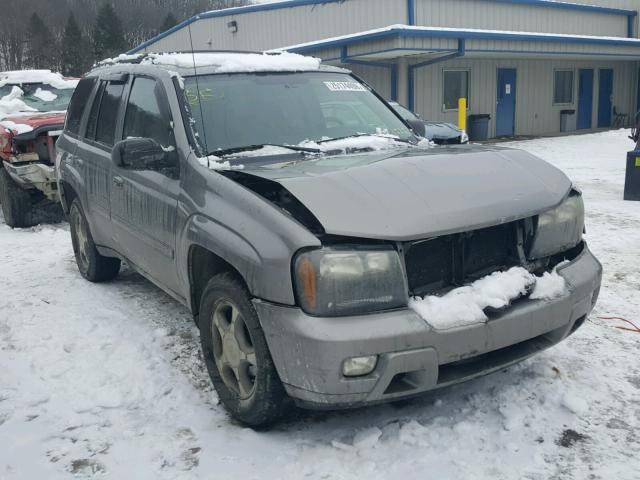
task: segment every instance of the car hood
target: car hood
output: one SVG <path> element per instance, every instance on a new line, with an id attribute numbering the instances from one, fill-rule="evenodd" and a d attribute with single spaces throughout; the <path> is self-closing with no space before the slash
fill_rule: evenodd
<path id="1" fill-rule="evenodd" d="M 52 126 L 63 125 L 65 121 L 65 112 L 53 112 L 41 113 L 36 112 L 32 113 L 28 113 L 8 116 L 0 119 L 0 121 L 8 121 L 16 124 L 27 125 L 35 129 L 47 126 Z"/>
<path id="2" fill-rule="evenodd" d="M 327 157 L 293 163 L 260 167 L 245 166 L 243 173 L 278 182 L 308 208 L 321 223 L 326 233 L 343 236 L 404 241 L 476 229 L 508 222 L 534 215 L 558 205 L 570 191 L 571 182 L 561 171 L 540 159 L 524 151 L 495 147 L 458 146 L 438 148 Z"/>
<path id="3" fill-rule="evenodd" d="M 433 122 L 425 121 L 425 137 L 429 139 L 446 139 L 457 138 L 461 136 L 463 132 L 459 128 L 452 124 L 446 123 Z"/>

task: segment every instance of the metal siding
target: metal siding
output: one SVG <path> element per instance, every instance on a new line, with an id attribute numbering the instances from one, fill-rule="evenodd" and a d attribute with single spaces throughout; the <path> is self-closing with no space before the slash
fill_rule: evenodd
<path id="1" fill-rule="evenodd" d="M 365 81 L 381 95 L 386 99 L 389 100 L 391 95 L 391 75 L 390 70 L 382 67 L 374 67 L 350 64 L 338 65 L 350 70 Z"/>
<path id="2" fill-rule="evenodd" d="M 627 37 L 627 17 L 623 15 L 616 15 L 541 7 L 537 6 L 474 0 L 416 0 L 416 24 L 426 26 L 469 28 L 517 31 L 603 36 L 614 36 Z M 602 1 L 591 1 L 591 5 L 633 7 L 630 5 L 609 5 Z M 637 2 L 633 2 L 635 10 L 640 6 Z"/>
<path id="3" fill-rule="evenodd" d="M 560 127 L 560 110 L 577 107 L 577 69 L 582 68 L 593 68 L 596 73 L 594 84 L 594 105 L 597 105 L 597 95 L 598 87 L 597 72 L 599 68 L 614 68 L 614 104 L 621 113 L 632 113 L 635 96 L 633 81 L 636 63 L 630 62 L 581 61 L 577 60 L 551 60 L 467 59 L 463 58 L 419 69 L 416 73 L 416 111 L 428 119 L 457 123 L 457 112 L 442 112 L 443 89 L 442 80 L 442 69 L 459 68 L 470 70 L 470 113 L 489 113 L 492 117 L 490 124 L 490 136 L 495 135 L 495 117 L 497 74 L 497 68 L 517 68 L 516 135 L 540 135 L 558 132 Z M 574 85 L 574 102 L 572 106 L 553 105 L 553 71 L 558 68 L 575 70 Z M 595 126 L 597 117 L 597 108 L 593 108 L 593 123 Z"/>
<path id="4" fill-rule="evenodd" d="M 349 0 L 342 3 L 334 3 L 311 5 L 258 12 L 253 12 L 224 17 L 201 19 L 191 25 L 194 47 L 196 49 L 265 50 L 319 39 L 348 34 L 359 31 L 386 26 L 391 24 L 406 23 L 407 17 L 406 0 Z M 187 26 L 154 43 L 147 51 L 163 51 L 182 50 L 189 47 Z M 238 32 L 234 34 L 229 32 L 227 25 L 231 21 L 236 21 L 238 25 Z"/>

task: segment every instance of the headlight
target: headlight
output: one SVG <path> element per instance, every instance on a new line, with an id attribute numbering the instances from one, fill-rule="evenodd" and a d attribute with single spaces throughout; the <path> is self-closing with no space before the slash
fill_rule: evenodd
<path id="1" fill-rule="evenodd" d="M 533 259 L 543 258 L 569 249 L 575 246 L 581 241 L 584 228 L 584 206 L 582 196 L 573 190 L 571 194 L 558 208 L 539 214 L 537 229 L 529 256 Z"/>
<path id="2" fill-rule="evenodd" d="M 407 305 L 408 297 L 406 282 L 398 253 L 390 248 L 366 248 L 361 249 L 324 248 L 300 253 L 295 257 L 293 267 L 295 288 L 298 300 L 304 311 L 314 316 L 339 316 L 363 314 Z"/>
<path id="3" fill-rule="evenodd" d="M 465 144 L 469 142 L 469 138 L 468 134 L 464 131 L 463 130 L 460 138 L 460 142 L 461 144 Z"/>

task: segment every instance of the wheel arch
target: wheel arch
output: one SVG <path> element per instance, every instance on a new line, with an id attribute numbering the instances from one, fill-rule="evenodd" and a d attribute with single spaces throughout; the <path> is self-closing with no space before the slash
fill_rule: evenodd
<path id="1" fill-rule="evenodd" d="M 248 288 L 247 282 L 238 269 L 219 255 L 209 249 L 197 244 L 192 244 L 189 249 L 188 258 L 189 297 L 192 312 L 197 324 L 199 321 L 200 305 L 203 293 L 210 279 L 217 275 L 224 273 L 230 273 L 237 277 Z"/>

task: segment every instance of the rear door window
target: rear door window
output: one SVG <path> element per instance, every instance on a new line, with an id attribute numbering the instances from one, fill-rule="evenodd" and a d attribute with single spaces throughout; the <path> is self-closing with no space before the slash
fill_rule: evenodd
<path id="1" fill-rule="evenodd" d="M 100 110 L 100 106 L 105 87 L 107 82 L 101 81 L 93 101 L 87 122 L 87 125 L 85 135 L 86 139 L 95 140 L 96 131 L 98 115 Z"/>
<path id="2" fill-rule="evenodd" d="M 81 80 L 80 81 L 75 90 L 68 109 L 65 128 L 68 133 L 77 134 L 79 133 L 82 116 L 96 81 L 96 78 L 86 78 Z"/>
<path id="3" fill-rule="evenodd" d="M 97 121 L 95 136 L 95 140 L 100 143 L 109 147 L 113 146 L 114 142 L 117 119 L 122 96 L 124 90 L 125 84 L 121 82 L 109 82 L 106 86 L 102 95 Z"/>

